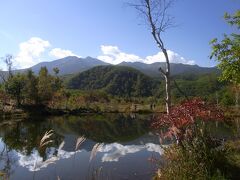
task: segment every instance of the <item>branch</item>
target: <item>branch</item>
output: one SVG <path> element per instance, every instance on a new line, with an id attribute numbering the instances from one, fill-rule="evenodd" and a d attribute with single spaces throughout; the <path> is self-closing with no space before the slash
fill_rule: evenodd
<path id="1" fill-rule="evenodd" d="M 147 17 L 146 8 L 147 8 L 146 5 L 142 4 L 144 3 L 140 4 L 128 3 L 130 2 L 126 3 L 128 6 L 133 7 L 141 13 L 139 14 L 142 14 Z"/>
<path id="2" fill-rule="evenodd" d="M 167 75 L 165 71 L 160 67 L 159 70 L 165 77 Z"/>
<path id="3" fill-rule="evenodd" d="M 152 15 L 152 11 L 151 7 L 150 0 L 145 0 L 147 9 L 147 16 L 152 30 L 152 34 L 157 44 L 160 49 L 163 49 L 164 45 L 163 47 L 163 41 L 162 43 L 161 38 L 158 38 L 157 33 L 156 25 L 154 24 Z"/>

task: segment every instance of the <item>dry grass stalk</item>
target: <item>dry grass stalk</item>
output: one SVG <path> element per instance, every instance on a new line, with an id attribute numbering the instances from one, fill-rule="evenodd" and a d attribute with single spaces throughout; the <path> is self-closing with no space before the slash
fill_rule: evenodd
<path id="1" fill-rule="evenodd" d="M 66 141 L 62 141 L 62 142 L 59 146 L 58 151 L 62 150 L 63 146 L 64 148 L 65 142 Z"/>
<path id="2" fill-rule="evenodd" d="M 80 146 L 86 139 L 84 136 L 82 136 L 78 138 L 76 144 L 75 151 L 78 150 L 78 149 Z"/>
<path id="3" fill-rule="evenodd" d="M 45 146 L 50 143 L 54 141 L 48 139 L 53 135 L 53 130 L 50 130 L 46 132 L 42 138 L 40 142 L 40 148 Z"/>
<path id="4" fill-rule="evenodd" d="M 104 144 L 105 143 L 96 143 L 93 148 L 91 152 L 90 158 L 89 162 L 95 157 L 98 151 Z"/>

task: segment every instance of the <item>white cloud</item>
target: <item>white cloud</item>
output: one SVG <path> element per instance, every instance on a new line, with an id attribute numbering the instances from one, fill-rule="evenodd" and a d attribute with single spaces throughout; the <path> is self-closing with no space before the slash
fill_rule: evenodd
<path id="1" fill-rule="evenodd" d="M 181 56 L 177 53 L 174 52 L 170 50 L 167 50 L 168 55 L 169 59 L 170 62 L 173 63 L 179 63 L 188 64 L 192 65 L 196 63 L 192 60 L 188 60 Z M 151 56 L 147 56 L 144 61 L 144 62 L 148 64 L 158 62 L 165 62 L 165 58 L 163 52 L 160 52 L 155 55 Z"/>
<path id="2" fill-rule="evenodd" d="M 44 60 L 45 61 L 49 59 L 49 56 L 60 59 L 69 56 L 74 56 L 81 57 L 74 53 L 70 50 L 67 50 L 59 48 L 54 48 L 49 51 L 48 49 L 51 45 L 49 41 L 42 39 L 38 37 L 31 37 L 28 41 L 20 43 L 19 48 L 19 52 L 14 60 L 14 65 L 18 68 L 27 68 L 32 66 Z M 129 62 L 141 62 L 149 64 L 156 62 L 165 62 L 164 54 L 161 51 L 154 55 L 150 55 L 144 58 L 134 54 L 128 53 L 122 51 L 116 46 L 106 45 L 102 45 L 101 50 L 102 52 L 97 58 L 105 62 L 113 64 L 118 64 L 124 61 Z M 170 50 L 167 51 L 169 56 L 170 62 L 175 63 L 192 64 L 196 63 L 192 60 L 186 59 L 177 53 Z M 49 55 L 45 56 L 42 55 Z"/>
<path id="3" fill-rule="evenodd" d="M 101 49 L 103 53 L 103 54 L 115 56 L 117 54 L 121 53 L 121 52 L 117 46 L 106 46 L 102 45 L 101 48 Z"/>
<path id="4" fill-rule="evenodd" d="M 40 56 L 44 53 L 47 48 L 51 46 L 49 42 L 37 37 L 33 37 L 28 40 L 28 41 L 20 43 L 19 48 L 19 52 L 15 59 L 14 58 L 14 62 L 18 67 L 23 68 L 27 68 L 35 64 L 40 62 Z"/>
<path id="5" fill-rule="evenodd" d="M 134 54 L 130 54 L 123 52 L 116 46 L 110 46 L 102 45 L 101 47 L 102 55 L 99 55 L 97 58 L 105 62 L 113 64 L 118 64 L 124 61 L 129 62 L 141 62 L 149 64 L 157 62 L 165 62 L 164 54 L 162 52 L 158 52 L 157 54 L 145 57 L 146 58 L 142 58 Z M 191 64 L 191 65 L 196 63 L 192 60 L 188 60 L 176 53 L 170 50 L 166 51 L 168 52 L 169 59 L 171 63 L 176 63 Z"/>
<path id="6" fill-rule="evenodd" d="M 20 43 L 19 48 L 20 49 L 18 54 L 14 60 L 14 62 L 18 67 L 22 68 L 26 68 L 31 66 L 41 61 L 40 58 L 47 48 L 51 46 L 49 42 L 40 38 L 36 37 L 33 37 L 28 40 L 28 41 Z"/>
<path id="7" fill-rule="evenodd" d="M 58 59 L 63 58 L 64 58 L 68 56 L 74 56 L 81 57 L 75 54 L 71 51 L 70 50 L 66 50 L 59 48 L 55 48 L 53 49 L 49 52 L 49 55 L 55 57 L 56 58 L 60 58 Z"/>
<path id="8" fill-rule="evenodd" d="M 14 66 L 17 68 L 27 68 L 32 66 L 43 61 L 43 60 L 46 61 L 50 59 L 50 55 L 51 56 L 55 58 L 63 58 L 69 56 L 74 56 L 81 57 L 79 56 L 78 56 L 71 51 L 70 50 L 66 50 L 59 48 L 55 48 L 50 50 L 48 49 L 51 45 L 49 41 L 41 39 L 42 38 L 37 37 L 33 37 L 28 40 L 28 41 L 20 43 L 19 48 L 19 52 L 14 59 Z M 49 55 L 49 56 L 45 56 L 43 55 Z"/>
<path id="9" fill-rule="evenodd" d="M 98 56 L 97 58 L 105 62 L 113 64 L 118 64 L 124 61 L 131 62 L 142 61 L 142 60 L 139 56 L 132 54 L 128 54 L 123 52 L 116 46 L 107 46 L 103 45 L 101 46 L 101 50 L 103 54 L 103 55 Z"/>

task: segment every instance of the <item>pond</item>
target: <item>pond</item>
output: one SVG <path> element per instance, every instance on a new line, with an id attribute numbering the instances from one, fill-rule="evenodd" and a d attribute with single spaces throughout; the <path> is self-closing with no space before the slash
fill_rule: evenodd
<path id="1" fill-rule="evenodd" d="M 17 121 L 13 123 L 1 123 L 0 128 L 0 176 L 14 180 L 25 179 L 98 179 L 151 179 L 156 169 L 155 164 L 150 159 L 161 159 L 162 149 L 159 145 L 159 138 L 150 131 L 149 127 L 151 119 L 155 115 L 143 115 L 133 114 L 129 115 L 121 114 L 107 114 L 103 115 L 93 114 L 94 115 L 74 116 L 48 117 L 31 118 L 21 121 Z M 39 144 L 44 134 L 49 130 L 53 130 L 52 142 L 45 148 L 40 148 Z M 228 136 L 229 131 L 227 127 L 212 123 L 214 133 L 224 136 Z M 76 144 L 78 139 L 83 136 L 87 138 L 80 146 L 76 148 Z M 96 143 L 100 143 L 97 149 L 93 150 Z"/>

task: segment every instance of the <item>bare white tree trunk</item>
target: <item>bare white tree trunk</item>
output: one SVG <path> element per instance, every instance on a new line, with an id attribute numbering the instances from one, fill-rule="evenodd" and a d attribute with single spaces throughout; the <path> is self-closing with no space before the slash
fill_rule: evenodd
<path id="1" fill-rule="evenodd" d="M 167 76 L 165 76 L 165 83 L 166 81 L 165 85 L 166 84 L 165 88 L 166 94 L 166 100 L 165 98 L 166 102 L 166 111 L 168 115 L 170 113 L 171 105 L 171 93 L 170 82 L 170 78 Z"/>
<path id="2" fill-rule="evenodd" d="M 145 0 L 146 3 L 148 20 L 149 21 L 152 32 L 153 37 L 157 44 L 157 45 L 163 53 L 166 61 L 166 67 L 165 71 L 160 67 L 159 69 L 165 79 L 165 88 L 166 98 L 165 96 L 166 110 L 167 114 L 171 113 L 170 112 L 171 106 L 171 96 L 170 77 L 170 64 L 168 55 L 167 51 L 164 46 L 164 44 L 160 35 L 160 34 L 163 30 L 160 29 L 164 27 L 157 28 L 160 30 L 157 30 L 156 25 L 154 22 L 152 13 L 151 4 L 150 0 Z M 165 12 L 167 7 L 165 7 L 164 8 L 163 14 L 162 17 L 164 22 Z M 160 26 L 163 26 L 163 24 L 160 24 Z M 165 3 L 165 1 L 163 2 Z M 163 5 L 165 6 L 165 4 Z"/>
<path id="3" fill-rule="evenodd" d="M 171 90 L 170 83 L 171 85 L 170 76 L 170 64 L 167 52 L 164 48 L 163 52 L 165 56 L 166 62 L 166 68 L 165 72 L 163 71 L 162 73 L 165 79 L 165 88 L 166 96 L 165 100 L 166 106 L 166 111 L 168 115 L 170 113 L 171 105 Z"/>
<path id="4" fill-rule="evenodd" d="M 171 85 L 170 76 L 170 64 L 168 54 L 163 41 L 161 35 L 167 29 L 173 26 L 172 21 L 172 17 L 167 14 L 168 9 L 170 8 L 174 1 L 175 0 L 134 0 L 139 3 L 132 3 L 134 4 L 129 3 L 130 6 L 132 6 L 139 11 L 140 14 L 145 18 L 143 19 L 147 21 L 147 25 L 150 27 L 152 35 L 159 49 L 163 52 L 165 59 L 166 63 L 165 65 L 165 69 L 159 68 L 159 70 L 165 79 L 165 86 L 166 98 L 165 96 L 166 110 L 167 114 L 169 114 L 171 109 L 171 90 L 170 83 Z"/>

